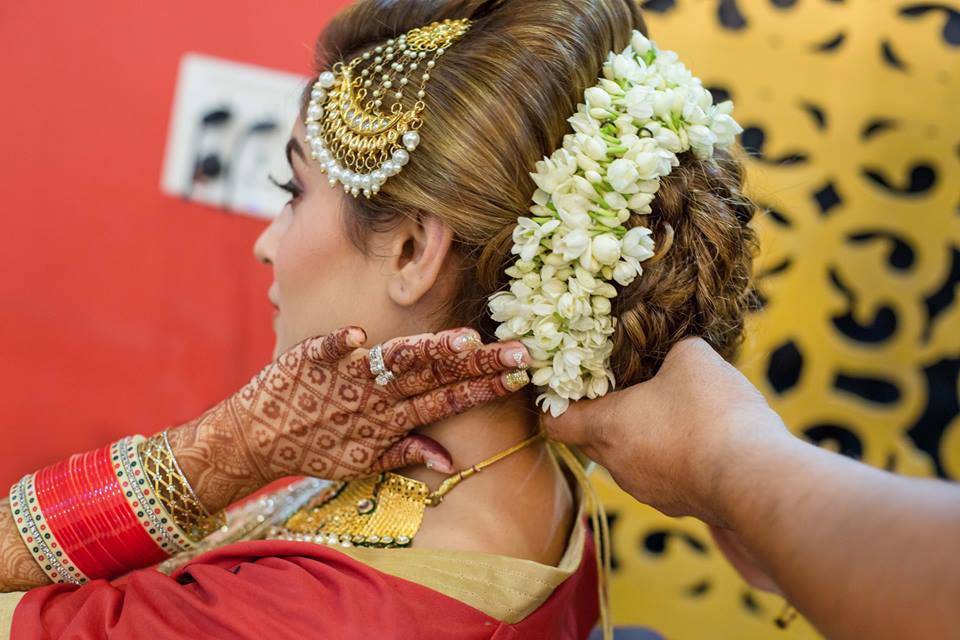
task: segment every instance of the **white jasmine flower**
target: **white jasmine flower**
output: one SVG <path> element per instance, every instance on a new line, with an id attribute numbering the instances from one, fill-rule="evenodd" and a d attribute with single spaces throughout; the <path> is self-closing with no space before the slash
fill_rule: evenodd
<path id="1" fill-rule="evenodd" d="M 586 197 L 579 193 L 566 193 L 555 196 L 554 201 L 560 220 L 570 229 L 588 229 L 591 225 L 591 220 L 589 215 L 589 211 L 592 205 L 590 201 Z"/>
<path id="2" fill-rule="evenodd" d="M 636 182 L 641 178 L 635 162 L 623 158 L 619 158 L 611 163 L 607 169 L 607 179 L 613 188 L 617 191 L 623 194 L 637 192 Z"/>
<path id="3" fill-rule="evenodd" d="M 536 166 L 537 171 L 531 175 L 541 190 L 547 193 L 551 193 L 561 184 L 569 180 L 577 169 L 576 158 L 565 149 L 561 148 L 555 152 L 551 158 L 538 162 Z"/>
<path id="4" fill-rule="evenodd" d="M 567 262 L 577 260 L 586 252 L 590 250 L 591 241 L 589 233 L 583 228 L 577 228 L 558 238 L 554 247 L 554 251 L 560 253 Z"/>
<path id="5" fill-rule="evenodd" d="M 597 86 L 586 89 L 585 96 L 587 104 L 592 108 L 608 109 L 612 104 L 612 100 L 610 94 L 606 92 L 603 88 Z"/>
<path id="6" fill-rule="evenodd" d="M 634 31 L 631 42 L 631 47 L 635 54 L 642 57 L 646 55 L 653 46 L 651 41 L 639 31 Z"/>
<path id="7" fill-rule="evenodd" d="M 602 265 L 613 265 L 619 260 L 621 253 L 621 242 L 615 235 L 608 233 L 600 235 L 593 239 L 592 246 L 593 257 Z"/>
<path id="8" fill-rule="evenodd" d="M 624 103 L 628 114 L 633 118 L 637 120 L 647 120 L 654 114 L 654 100 L 655 92 L 652 88 L 642 85 L 638 85 L 631 88 L 626 94 Z"/>
<path id="9" fill-rule="evenodd" d="M 622 251 L 623 255 L 642 261 L 649 259 L 654 256 L 654 242 L 652 236 L 652 231 L 648 228 L 641 226 L 630 228 L 622 240 Z"/>
<path id="10" fill-rule="evenodd" d="M 590 136 L 583 134 L 577 134 L 575 140 L 576 145 L 581 149 L 584 154 L 592 160 L 599 162 L 603 161 L 607 159 L 607 144 L 602 138 L 595 136 Z M 592 170 L 584 167 L 585 170 Z"/>
<path id="11" fill-rule="evenodd" d="M 626 257 L 614 267 L 613 276 L 618 283 L 623 286 L 629 286 L 637 276 L 639 272 L 638 267 L 634 259 Z"/>
<path id="12" fill-rule="evenodd" d="M 636 213 L 646 214 L 653 213 L 650 204 L 654 197 L 653 193 L 640 192 L 632 196 L 628 202 L 628 208 Z"/>
<path id="13" fill-rule="evenodd" d="M 511 253 L 519 254 L 522 260 L 531 261 L 541 249 L 540 243 L 543 237 L 549 234 L 560 225 L 560 220 L 552 220 L 541 225 L 528 217 L 520 217 L 517 222 L 517 226 L 514 230 L 513 235 L 514 246 Z"/>

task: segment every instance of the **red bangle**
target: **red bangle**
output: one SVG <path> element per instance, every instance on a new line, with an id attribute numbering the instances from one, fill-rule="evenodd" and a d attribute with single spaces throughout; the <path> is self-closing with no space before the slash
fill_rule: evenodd
<path id="1" fill-rule="evenodd" d="M 126 499 L 110 458 L 110 446 L 96 452 L 94 461 L 97 477 L 103 481 L 105 499 L 110 503 L 110 509 L 103 512 L 111 522 L 109 548 L 120 550 L 126 566 L 141 566 L 164 559 L 166 555 L 142 526 L 136 514 L 131 508 Z"/>
<path id="2" fill-rule="evenodd" d="M 35 486 L 38 504 L 47 522 L 49 529 L 62 546 L 63 551 L 85 575 L 92 578 L 102 576 L 106 570 L 103 564 L 86 549 L 80 536 L 80 532 L 73 523 L 77 516 L 77 501 L 73 492 L 58 491 L 71 481 L 70 464 L 76 457 L 71 458 L 41 470 L 35 474 Z"/>
<path id="3" fill-rule="evenodd" d="M 121 574 L 128 568 L 119 550 L 106 543 L 104 538 L 109 536 L 112 525 L 105 512 L 110 506 L 101 489 L 103 482 L 97 475 L 93 463 L 97 452 L 86 452 L 78 462 L 79 470 L 73 477 L 79 481 L 75 485 L 75 495 L 79 497 L 78 512 L 78 525 L 83 527 L 87 533 L 84 542 L 89 551 L 110 565 L 109 573 L 98 577 L 110 577 Z"/>
<path id="4" fill-rule="evenodd" d="M 122 542 L 124 538 L 123 522 L 115 513 L 115 499 L 110 489 L 110 484 L 117 485 L 117 480 L 112 477 L 112 472 L 106 475 L 98 463 L 99 451 L 86 453 L 83 461 L 84 485 L 87 491 L 86 497 L 81 505 L 84 518 L 90 525 L 92 536 L 89 543 L 91 547 L 99 549 L 101 553 L 111 557 L 119 568 L 111 575 L 118 575 L 127 569 L 137 565 L 136 556 L 132 556 Z"/>
<path id="5" fill-rule="evenodd" d="M 76 530 L 81 552 L 94 558 L 102 567 L 101 571 L 91 576 L 100 578 L 117 574 L 123 571 L 123 565 L 110 551 L 99 544 L 96 538 L 98 530 L 102 530 L 106 525 L 87 516 L 94 497 L 90 492 L 89 482 L 85 469 L 89 454 L 82 454 L 71 458 L 69 482 L 58 486 L 59 490 L 70 497 L 74 504 L 68 524 Z"/>

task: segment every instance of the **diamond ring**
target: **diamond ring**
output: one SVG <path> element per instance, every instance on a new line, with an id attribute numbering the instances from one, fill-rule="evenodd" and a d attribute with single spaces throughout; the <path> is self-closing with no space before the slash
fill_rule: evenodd
<path id="1" fill-rule="evenodd" d="M 369 351 L 370 372 L 376 377 L 376 384 L 380 386 L 385 386 L 395 379 L 393 372 L 386 368 L 383 358 L 382 347 L 379 343 Z"/>

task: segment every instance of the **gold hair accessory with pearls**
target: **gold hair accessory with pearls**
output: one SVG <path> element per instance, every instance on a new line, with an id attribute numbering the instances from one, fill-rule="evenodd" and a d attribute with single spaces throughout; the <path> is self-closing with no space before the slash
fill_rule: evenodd
<path id="1" fill-rule="evenodd" d="M 319 76 L 313 87 L 305 123 L 307 130 L 305 141 L 309 144 L 312 158 L 320 163 L 321 171 L 328 174 L 330 185 L 342 184 L 345 191 L 357 197 L 361 192 L 367 197 L 377 193 L 386 180 L 400 172 L 420 142 L 421 115 L 425 109 L 426 86 L 439 57 L 469 30 L 471 21 L 466 18 L 432 23 L 408 32 L 356 57 L 347 64 L 339 62 Z M 404 105 L 404 91 L 412 85 L 419 86 L 412 108 Z"/>

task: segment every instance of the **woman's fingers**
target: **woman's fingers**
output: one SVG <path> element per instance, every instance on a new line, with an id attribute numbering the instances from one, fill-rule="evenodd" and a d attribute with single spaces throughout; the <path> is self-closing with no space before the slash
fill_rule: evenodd
<path id="1" fill-rule="evenodd" d="M 527 385 L 531 380 L 525 370 L 491 375 L 450 384 L 404 400 L 397 409 L 408 411 L 412 421 L 417 426 L 432 423 L 444 418 L 462 413 L 474 407 L 511 394 Z"/>
<path id="2" fill-rule="evenodd" d="M 335 363 L 362 345 L 366 340 L 366 333 L 362 328 L 354 326 L 347 326 L 325 336 L 313 338 L 307 343 L 306 348 L 307 357 L 318 363 L 325 364 Z"/>
<path id="3" fill-rule="evenodd" d="M 441 445 L 429 437 L 417 434 L 411 434 L 393 445 L 382 454 L 373 467 L 372 472 L 388 471 L 414 465 L 424 464 L 429 468 L 445 473 L 453 473 L 452 459 L 448 451 Z"/>
<path id="4" fill-rule="evenodd" d="M 448 358 L 481 346 L 482 342 L 476 331 L 467 327 L 430 334 L 424 334 L 392 339 L 382 344 L 384 366 L 396 375 L 429 365 L 433 360 Z M 369 370 L 369 353 L 364 353 L 361 364 L 364 370 Z"/>
<path id="5" fill-rule="evenodd" d="M 456 382 L 528 367 L 531 358 L 525 347 L 519 342 L 514 342 L 485 345 L 465 352 L 432 360 L 425 365 L 398 376 L 395 382 L 395 390 L 404 396 L 411 397 Z"/>

